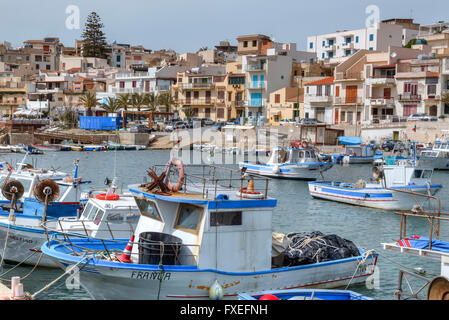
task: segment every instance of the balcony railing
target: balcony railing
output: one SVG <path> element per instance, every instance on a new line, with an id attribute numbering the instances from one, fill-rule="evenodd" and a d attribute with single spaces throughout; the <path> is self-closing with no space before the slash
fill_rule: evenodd
<path id="1" fill-rule="evenodd" d="M 364 72 L 362 71 L 358 72 L 337 72 L 335 75 L 335 79 L 336 81 L 341 80 L 361 80 L 363 77 Z"/>
<path id="2" fill-rule="evenodd" d="M 219 101 L 218 99 L 214 98 L 200 98 L 196 99 L 192 98 L 190 99 L 180 99 L 176 101 L 178 104 L 183 105 L 213 105 Z M 224 104 L 224 99 L 223 102 Z"/>
<path id="3" fill-rule="evenodd" d="M 265 63 L 264 65 L 260 65 L 248 64 L 247 66 L 247 70 L 250 71 L 262 71 L 266 70 Z"/>
<path id="4" fill-rule="evenodd" d="M 143 88 L 115 88 L 113 87 L 111 91 L 113 92 L 111 93 L 143 93 L 145 92 Z"/>
<path id="5" fill-rule="evenodd" d="M 334 100 L 334 104 L 344 105 L 346 104 L 350 105 L 351 104 L 363 104 L 363 100 L 362 97 L 335 97 Z"/>
<path id="6" fill-rule="evenodd" d="M 265 82 L 250 82 L 246 84 L 246 87 L 250 89 L 262 89 L 266 87 Z"/>
<path id="7" fill-rule="evenodd" d="M 209 89 L 214 87 L 216 85 L 213 83 L 182 83 L 182 88 L 185 89 Z"/>
<path id="8" fill-rule="evenodd" d="M 305 98 L 307 100 L 311 103 L 324 103 L 331 102 L 332 100 L 332 96 L 326 95 L 306 95 Z"/>
<path id="9" fill-rule="evenodd" d="M 370 104 L 373 105 L 383 105 L 394 104 L 394 98 L 390 97 L 370 97 Z"/>
<path id="10" fill-rule="evenodd" d="M 398 96 L 398 100 L 401 101 L 420 101 L 422 100 L 422 96 L 420 94 L 418 95 L 404 94 L 406 95 L 401 94 Z"/>
<path id="11" fill-rule="evenodd" d="M 237 107 L 244 107 L 245 105 L 245 101 L 241 100 L 243 101 L 234 101 L 232 102 L 232 106 Z"/>

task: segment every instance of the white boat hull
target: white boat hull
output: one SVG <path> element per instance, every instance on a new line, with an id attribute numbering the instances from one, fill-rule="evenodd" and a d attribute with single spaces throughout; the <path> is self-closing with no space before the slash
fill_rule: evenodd
<path id="1" fill-rule="evenodd" d="M 409 194 L 395 191 L 390 191 L 383 188 L 363 188 L 359 189 L 338 187 L 318 182 L 316 183 L 309 183 L 309 192 L 312 197 L 355 205 L 387 210 L 411 210 L 417 204 Z M 428 190 L 427 186 L 415 186 L 413 187 L 401 187 L 400 190 L 407 191 L 411 191 L 428 195 Z M 442 186 L 431 186 L 430 190 L 430 194 L 433 195 L 437 193 Z"/>
<path id="2" fill-rule="evenodd" d="M 449 170 L 449 158 L 437 157 L 429 157 L 421 156 L 419 159 L 419 163 L 423 166 L 432 168 L 436 170 Z"/>
<path id="3" fill-rule="evenodd" d="M 332 166 L 332 164 L 326 163 L 312 164 L 314 165 L 306 164 L 299 164 L 291 165 L 285 164 L 277 167 L 273 165 L 263 165 L 248 163 L 240 163 L 240 169 L 245 167 L 247 173 L 276 178 L 294 179 L 303 180 L 316 180 L 322 178 L 321 173 L 329 170 Z"/>
<path id="4" fill-rule="evenodd" d="M 154 266 L 155 270 L 144 270 L 145 265 L 131 265 L 126 269 L 105 267 L 88 264 L 83 266 L 82 262 L 78 267 L 81 271 L 80 276 L 80 283 L 94 299 L 118 300 L 125 299 L 139 300 L 178 299 L 209 299 L 209 289 L 216 279 L 223 289 L 225 299 L 236 299 L 238 293 L 266 290 L 301 288 L 333 288 L 365 281 L 374 271 L 377 257 L 369 256 L 366 261 L 358 265 L 361 257 L 345 259 L 289 268 L 274 269 L 266 272 L 244 273 L 240 274 L 236 273 L 217 272 L 213 270 L 196 270 L 174 271 L 169 266 L 165 267 L 167 271 L 157 271 L 158 266 Z M 65 270 L 70 263 L 58 259 L 59 266 Z"/>

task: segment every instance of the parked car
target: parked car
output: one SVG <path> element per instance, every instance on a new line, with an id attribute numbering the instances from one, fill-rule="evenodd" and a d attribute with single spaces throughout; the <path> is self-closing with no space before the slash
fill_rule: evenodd
<path id="1" fill-rule="evenodd" d="M 294 120 L 288 119 L 283 119 L 280 121 L 280 125 L 282 126 L 292 124 L 292 125 L 296 123 Z"/>
<path id="2" fill-rule="evenodd" d="M 384 151 L 388 152 L 394 149 L 395 145 L 401 141 L 395 140 L 387 140 L 383 142 L 381 147 Z"/>
<path id="3" fill-rule="evenodd" d="M 174 123 L 174 129 L 177 130 L 185 129 L 187 128 L 185 123 L 182 121 L 178 121 Z"/>
<path id="4" fill-rule="evenodd" d="M 166 125 L 164 129 L 164 131 L 168 132 L 172 132 L 174 129 L 174 124 L 172 123 L 170 123 Z"/>
<path id="5" fill-rule="evenodd" d="M 131 127 L 130 130 L 131 133 L 150 133 L 154 131 L 154 130 L 144 125 L 138 125 Z"/>
<path id="6" fill-rule="evenodd" d="M 214 123 L 215 122 L 210 119 L 204 119 L 204 125 L 209 126 L 213 125 Z"/>
<path id="7" fill-rule="evenodd" d="M 407 121 L 431 121 L 432 117 L 424 113 L 417 113 L 415 114 L 411 114 L 407 119 Z M 437 120 L 432 120 L 433 121 L 438 121 L 438 118 L 434 117 Z"/>
<path id="8" fill-rule="evenodd" d="M 220 122 L 216 122 L 211 128 L 212 130 L 217 131 L 221 131 L 221 130 L 226 124 L 225 122 L 219 121 Z"/>
<path id="9" fill-rule="evenodd" d="M 315 119 L 308 118 L 304 118 L 300 120 L 299 123 L 302 124 L 316 124 L 319 122 Z"/>

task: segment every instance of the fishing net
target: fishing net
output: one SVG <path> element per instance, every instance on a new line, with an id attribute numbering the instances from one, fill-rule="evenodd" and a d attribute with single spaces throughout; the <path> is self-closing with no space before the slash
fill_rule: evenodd
<path id="1" fill-rule="evenodd" d="M 288 247 L 284 252 L 284 266 L 295 266 L 342 259 L 361 255 L 359 249 L 350 241 L 333 234 L 329 235 L 326 235 L 318 231 L 307 233 L 291 233 L 286 236 L 291 241 Z"/>

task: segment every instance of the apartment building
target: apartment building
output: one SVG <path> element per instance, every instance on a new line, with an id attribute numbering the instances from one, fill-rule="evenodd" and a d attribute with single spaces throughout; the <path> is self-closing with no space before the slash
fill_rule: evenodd
<path id="1" fill-rule="evenodd" d="M 137 93 L 141 94 L 146 93 L 154 93 L 158 94 L 162 91 L 169 91 L 177 79 L 177 74 L 186 70 L 186 68 L 181 66 L 168 66 L 164 67 L 151 67 L 147 69 L 147 72 L 136 72 L 120 73 L 116 74 L 114 83 L 109 88 L 108 92 L 115 95 L 118 94 L 128 93 L 132 94 Z"/>
<path id="2" fill-rule="evenodd" d="M 327 77 L 322 79 L 310 82 L 305 84 L 304 105 L 304 118 L 316 119 L 317 121 L 329 124 L 334 124 L 334 109 L 333 105 L 334 87 L 334 77 Z"/>
<path id="3" fill-rule="evenodd" d="M 59 58 L 62 51 L 63 45 L 59 42 L 59 38 L 45 38 L 42 40 L 29 40 L 24 42 L 24 46 L 25 50 L 29 52 L 29 62 L 33 67 L 34 65 L 37 72 L 41 70 L 49 71 L 52 70 L 58 70 L 59 66 Z"/>
<path id="4" fill-rule="evenodd" d="M 268 49 L 272 48 L 273 44 L 269 36 L 259 34 L 254 35 L 244 35 L 237 38 L 238 43 L 237 50 L 238 55 L 266 55 Z"/>
<path id="5" fill-rule="evenodd" d="M 180 115 L 181 118 L 187 117 L 183 110 L 187 108 L 192 110 L 195 118 L 205 118 L 217 121 L 225 120 L 228 114 L 226 111 L 226 70 L 224 66 L 205 66 L 200 68 L 194 68 L 178 74 L 177 81 L 172 90 L 174 98 L 179 107 Z"/>
<path id="6" fill-rule="evenodd" d="M 15 77 L 10 73 L 4 72 L 0 72 L 0 116 L 2 117 L 11 115 L 17 110 L 20 105 L 26 105 L 28 88 L 28 84 L 22 81 L 21 77 Z"/>
<path id="7" fill-rule="evenodd" d="M 226 65 L 226 93 L 225 97 L 226 113 L 226 120 L 235 119 L 244 117 L 245 111 L 245 86 L 246 80 L 245 73 L 243 73 L 241 69 L 241 65 L 237 62 L 228 62 Z"/>
<path id="8" fill-rule="evenodd" d="M 90 57 L 83 57 L 69 56 L 61 55 L 59 60 L 60 60 L 59 70 L 62 71 L 76 70 L 79 72 L 86 72 L 89 68 L 102 69 L 109 68 L 109 65 L 107 59 L 96 58 Z"/>
<path id="9" fill-rule="evenodd" d="M 417 34 L 417 30 L 413 29 L 407 33 L 408 27 L 402 24 L 396 24 L 388 22 L 379 22 L 368 28 L 352 30 L 339 31 L 327 34 L 310 36 L 307 39 L 307 51 L 312 52 L 317 54 L 317 58 L 321 60 L 347 57 L 353 54 L 359 50 L 380 51 L 386 51 L 389 46 L 402 46 L 406 44 Z"/>
<path id="10" fill-rule="evenodd" d="M 301 94 L 299 88 L 287 87 L 273 92 L 270 94 L 269 101 L 267 108 L 267 124 L 278 126 L 282 120 L 286 119 L 294 121 L 297 117 L 301 118 L 304 117 L 304 94 Z"/>
<path id="11" fill-rule="evenodd" d="M 55 108 L 64 106 L 64 90 L 70 89 L 73 78 L 65 73 L 51 71 L 53 72 L 43 72 L 37 77 L 31 90 L 28 91 L 27 102 L 27 108 L 37 110 L 52 110 Z"/>

